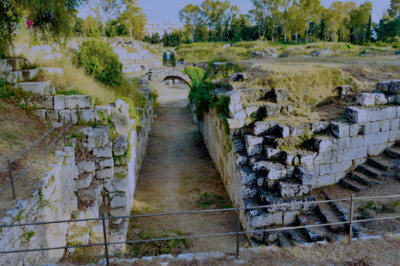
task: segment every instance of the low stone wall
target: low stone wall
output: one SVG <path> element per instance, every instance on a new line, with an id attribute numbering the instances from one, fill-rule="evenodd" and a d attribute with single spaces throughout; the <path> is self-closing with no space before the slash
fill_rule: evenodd
<path id="1" fill-rule="evenodd" d="M 14 209 L 2 210 L 7 216 L 1 219 L 1 225 L 36 222 L 42 222 L 71 219 L 71 214 L 78 210 L 78 200 L 75 194 L 75 181 L 78 177 L 78 169 L 75 163 L 75 144 L 71 142 L 71 146 L 66 146 L 61 150 L 56 152 L 56 158 L 54 164 L 49 165 L 50 170 L 45 172 L 41 176 L 41 182 L 35 184 L 35 189 L 32 191 L 29 199 L 17 201 Z M 0 232 L 0 245 L 2 250 L 32 249 L 46 247 L 63 246 L 67 244 L 68 223 L 65 223 L 47 225 L 3 228 Z M 34 252 L 26 253 L 4 254 L 0 255 L 0 265 L 34 265 L 48 263 L 57 263 L 59 259 L 63 256 L 65 250 L 52 250 L 50 251 Z"/>
<path id="2" fill-rule="evenodd" d="M 63 150 L 55 153 L 61 158 L 53 167 L 52 173 L 45 173 L 40 188 L 33 195 L 32 201 L 18 201 L 15 210 L 7 210 L 3 211 L 8 217 L 2 219 L 1 224 L 12 224 L 25 221 L 25 214 L 28 222 L 99 218 L 103 212 L 110 216 L 123 216 L 130 215 L 136 184 L 141 166 L 145 153 L 153 115 L 153 110 L 151 104 L 142 110 L 139 126 L 135 127 L 136 121 L 129 118 L 129 105 L 120 100 L 111 105 L 93 108 L 89 96 L 80 95 L 78 96 L 33 96 L 26 101 L 33 107 L 41 106 L 46 114 L 52 111 L 61 115 L 53 122 L 62 123 L 61 117 L 73 119 L 72 113 L 88 111 L 92 114 L 88 120 L 81 120 L 77 119 L 64 122 L 86 123 L 95 122 L 100 125 L 83 127 L 67 145 Z M 101 221 L 76 222 L 75 223 L 50 225 L 45 227 L 22 228 L 16 227 L 5 229 L 1 232 L 0 242 L 5 250 L 46 247 L 95 243 L 101 243 L 103 239 L 103 230 Z M 34 253 L 23 253 L 0 256 L 0 262 L 9 262 L 13 265 L 17 265 L 19 261 L 24 261 L 25 265 L 49 263 L 55 263 L 64 255 L 64 250 L 44 252 L 39 256 Z M 113 242 L 126 240 L 129 220 L 110 220 L 108 227 L 108 240 Z M 124 252 L 125 244 L 109 246 L 110 255 Z M 57 109 L 59 99 L 63 102 L 62 108 L 71 109 Z M 101 126 L 101 122 L 107 122 L 108 125 Z M 108 121 L 113 121 L 111 129 Z M 67 112 L 68 116 L 60 116 Z M 25 240 L 29 235 L 29 241 Z M 72 107 L 77 106 L 77 110 Z"/>

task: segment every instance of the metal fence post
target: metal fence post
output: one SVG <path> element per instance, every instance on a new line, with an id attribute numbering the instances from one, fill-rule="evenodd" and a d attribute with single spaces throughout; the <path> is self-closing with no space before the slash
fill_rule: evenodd
<path id="1" fill-rule="evenodd" d="M 240 232 L 240 206 L 241 205 L 237 204 L 236 221 L 236 259 L 239 259 L 240 245 L 239 230 Z"/>
<path id="2" fill-rule="evenodd" d="M 13 197 L 14 201 L 16 198 L 15 190 L 14 186 L 14 183 L 12 171 L 12 166 L 9 159 L 8 160 L 9 176 L 11 184 Z"/>
<path id="3" fill-rule="evenodd" d="M 109 258 L 108 249 L 107 236 L 106 225 L 105 214 L 103 211 L 102 216 L 103 229 L 104 241 L 105 250 L 106 260 L 106 265 L 109 266 Z"/>
<path id="4" fill-rule="evenodd" d="M 349 231 L 349 239 L 348 244 L 350 244 L 352 240 L 353 228 L 352 229 L 353 222 L 354 206 L 354 202 L 353 197 L 354 199 L 354 195 L 352 192 L 350 202 L 350 214 Z"/>

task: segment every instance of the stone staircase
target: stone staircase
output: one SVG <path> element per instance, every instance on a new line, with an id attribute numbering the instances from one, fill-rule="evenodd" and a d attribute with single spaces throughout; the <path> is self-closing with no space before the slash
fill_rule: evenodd
<path id="1" fill-rule="evenodd" d="M 390 176 L 394 176 L 395 174 L 394 170 L 400 166 L 400 143 L 398 140 L 394 146 L 386 149 L 383 154 L 377 156 L 369 157 L 366 162 L 358 167 L 339 182 L 342 186 L 355 192 L 366 191 L 369 187 L 377 185 L 382 185 L 386 178 Z"/>
<path id="2" fill-rule="evenodd" d="M 269 244 L 277 244 L 282 247 L 290 247 L 294 245 L 310 245 L 310 244 L 324 241 L 331 242 L 338 242 L 348 239 L 349 225 L 345 224 L 343 225 L 331 225 L 298 229 L 285 231 L 278 233 L 275 241 L 269 242 Z M 297 219 L 293 226 L 299 226 L 314 225 L 330 223 L 336 223 L 349 221 L 349 203 L 319 203 L 312 212 L 302 213 L 297 216 Z M 321 190 L 323 191 L 317 195 L 319 200 L 330 200 L 331 198 L 326 190 Z M 353 224 L 353 233 L 352 238 L 361 236 L 362 234 L 357 226 Z"/>

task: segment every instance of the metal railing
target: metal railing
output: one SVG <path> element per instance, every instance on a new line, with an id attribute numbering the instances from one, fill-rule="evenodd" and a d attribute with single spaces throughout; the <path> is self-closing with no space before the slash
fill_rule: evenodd
<path id="1" fill-rule="evenodd" d="M 72 126 L 72 124 L 66 125 L 64 124 L 63 130 L 53 139 L 48 143 L 47 143 L 46 139 L 51 133 L 57 129 L 57 127 L 54 127 L 43 135 L 26 149 L 11 160 L 8 160 L 8 163 L 0 167 L 0 171 L 4 170 L 4 169 L 8 168 L 8 176 L 10 181 L 0 189 L 0 194 L 9 187 L 11 186 L 12 190 L 13 199 L 16 200 L 16 194 L 14 184 L 15 181 L 19 178 L 35 163 L 52 147 L 54 146 L 59 139 L 63 136 L 65 144 L 65 134 L 68 129 Z M 44 144 L 44 148 L 33 160 L 29 162 L 27 166 L 23 168 L 20 172 L 15 175 L 14 176 L 12 167 L 15 162 L 34 148 L 38 146 L 42 141 Z"/>
<path id="2" fill-rule="evenodd" d="M 5 228 L 17 227 L 38 226 L 63 223 L 71 223 L 93 221 L 101 221 L 102 223 L 104 241 L 100 243 L 81 245 L 75 245 L 55 247 L 50 247 L 31 249 L 18 250 L 0 251 L 0 254 L 20 253 L 29 252 L 44 251 L 75 248 L 94 247 L 105 247 L 105 254 L 106 264 L 109 265 L 110 261 L 108 247 L 112 245 L 127 244 L 134 244 L 148 242 L 164 241 L 188 239 L 229 236 L 236 235 L 236 249 L 235 254 L 238 259 L 240 250 L 239 239 L 240 235 L 264 232 L 275 232 L 299 229 L 322 227 L 333 225 L 349 225 L 349 244 L 352 239 L 352 225 L 356 223 L 360 223 L 383 220 L 400 219 L 400 215 L 396 216 L 364 219 L 354 220 L 354 202 L 361 200 L 391 199 L 396 198 L 400 198 L 400 195 L 375 196 L 371 197 L 361 197 L 355 198 L 352 193 L 350 198 L 330 200 L 325 200 L 308 202 L 288 203 L 249 207 L 240 207 L 239 205 L 235 208 L 220 209 L 196 211 L 189 211 L 165 213 L 149 214 L 136 215 L 112 217 L 106 217 L 105 213 L 102 213 L 101 217 L 97 218 L 53 221 L 49 222 L 28 223 L 18 224 L 8 224 L 0 225 L 0 229 Z M 109 242 L 107 240 L 107 227 L 106 222 L 111 220 L 122 219 L 131 219 L 147 217 L 174 215 L 198 214 L 211 213 L 228 212 L 229 211 L 236 211 L 235 219 L 236 225 L 236 231 L 232 232 L 201 235 L 173 237 L 148 239 L 132 240 Z M 317 205 L 321 203 L 334 203 L 337 202 L 350 202 L 350 218 L 348 221 L 306 225 L 275 228 L 251 231 L 240 231 L 240 212 L 244 211 L 269 208 L 274 207 L 281 207 L 297 205 Z"/>

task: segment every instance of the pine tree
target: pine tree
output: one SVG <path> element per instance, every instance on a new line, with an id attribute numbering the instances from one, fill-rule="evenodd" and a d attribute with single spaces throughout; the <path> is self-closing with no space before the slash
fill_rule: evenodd
<path id="1" fill-rule="evenodd" d="M 371 40 L 372 34 L 372 16 L 370 15 L 367 29 L 366 36 L 366 41 L 368 44 Z"/>

